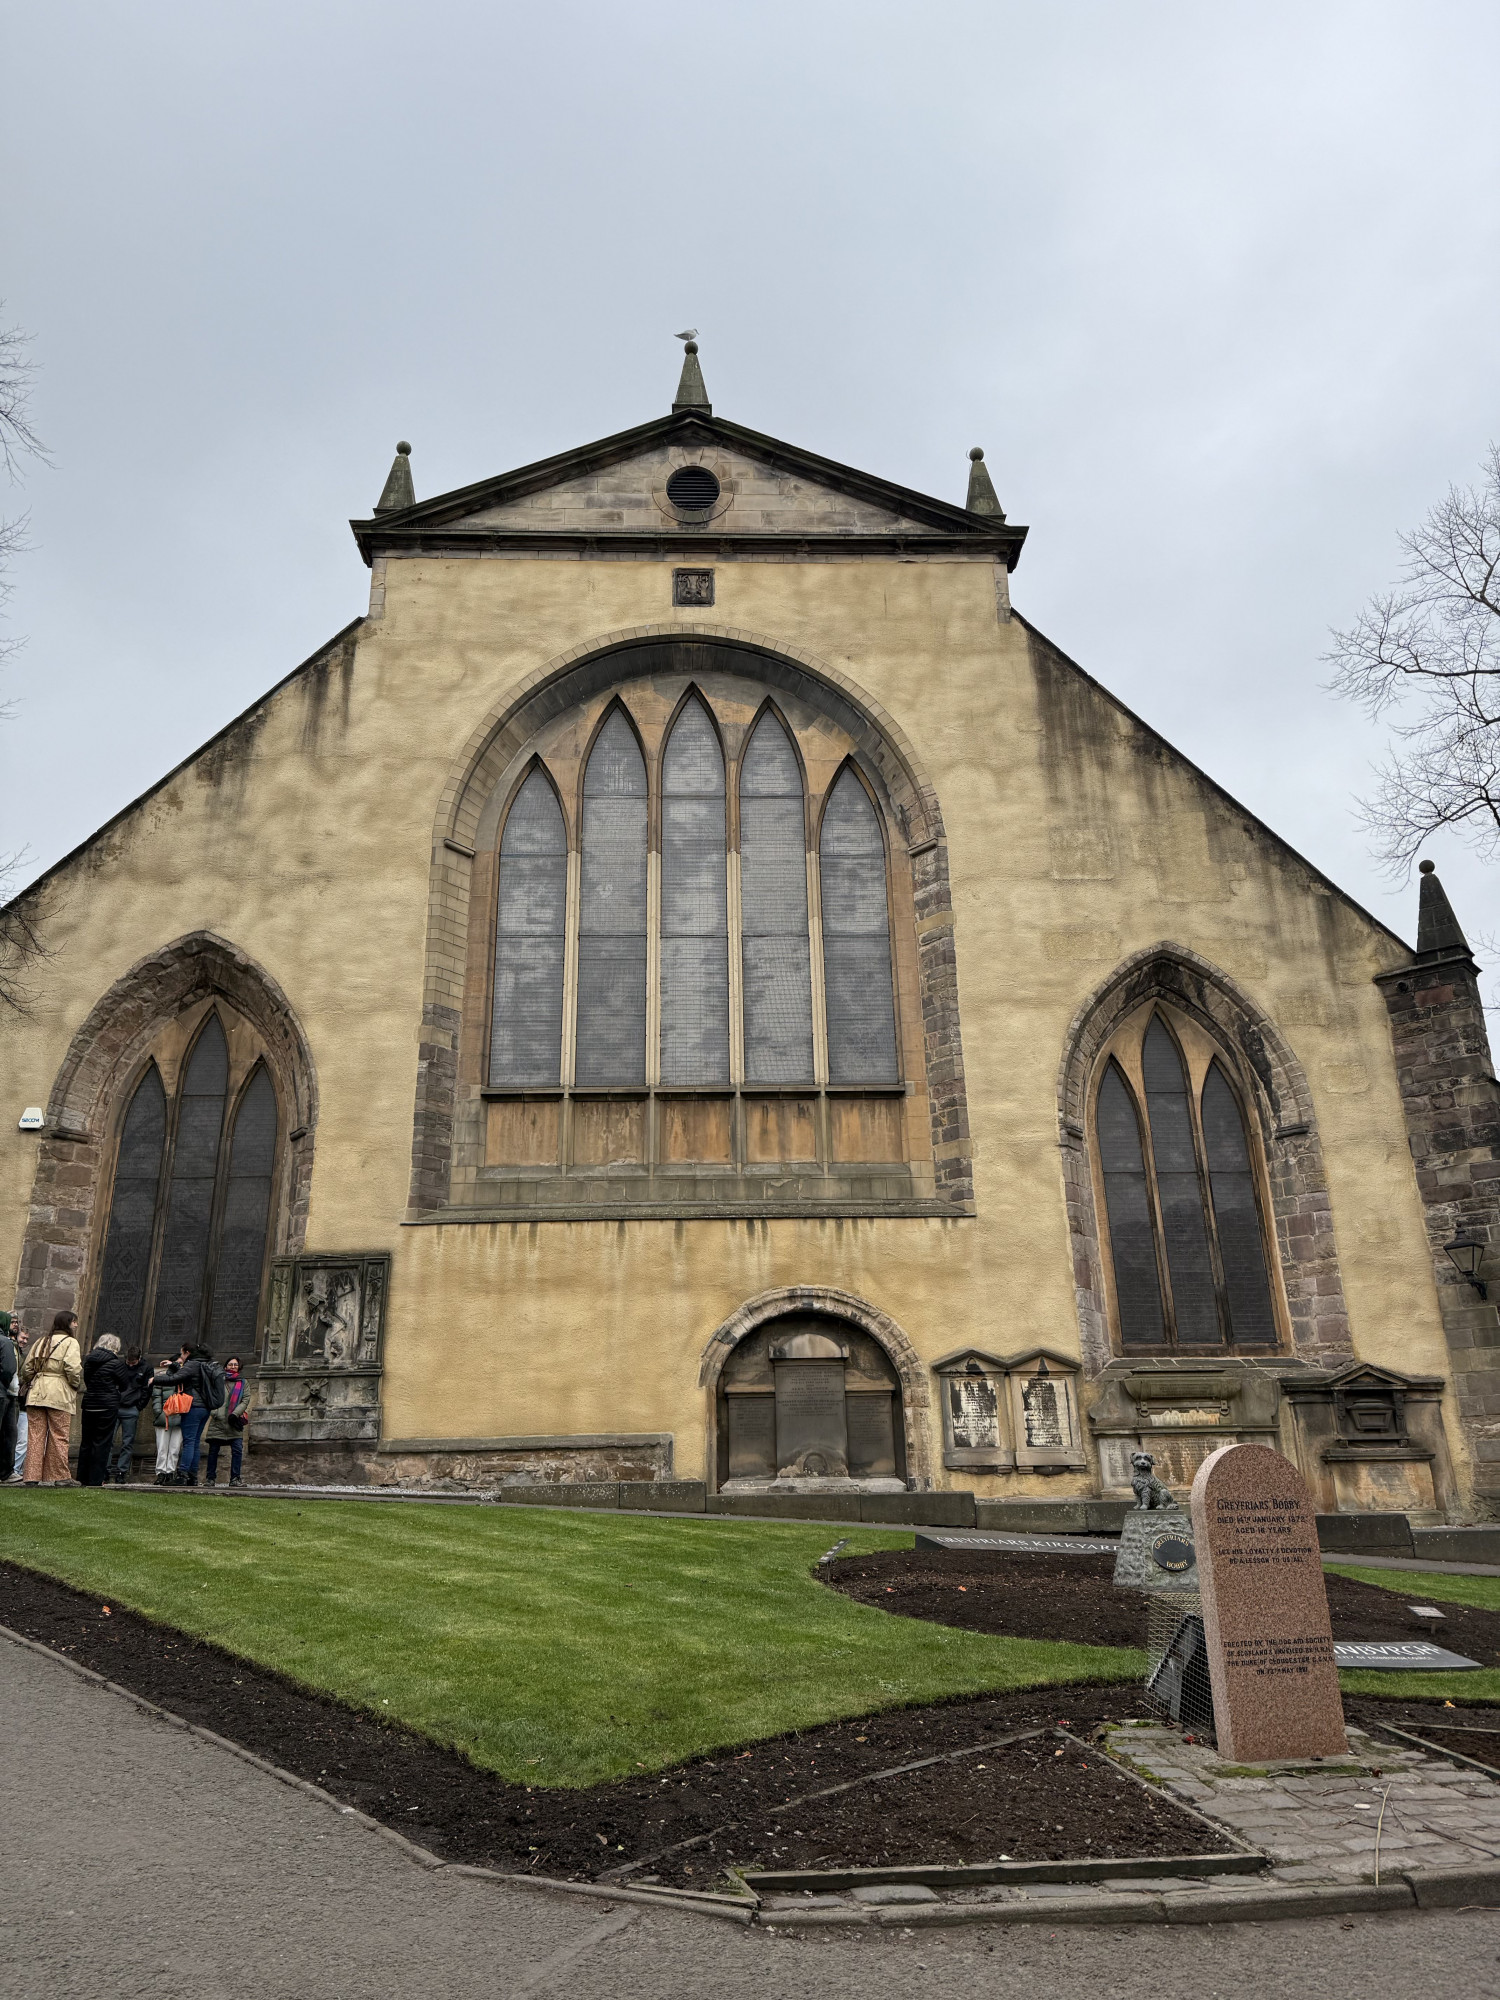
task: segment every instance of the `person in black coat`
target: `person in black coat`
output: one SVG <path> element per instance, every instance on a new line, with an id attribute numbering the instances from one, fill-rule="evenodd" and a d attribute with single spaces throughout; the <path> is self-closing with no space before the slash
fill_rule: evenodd
<path id="1" fill-rule="evenodd" d="M 181 1348 L 177 1364 L 158 1379 L 188 1392 L 192 1398 L 191 1408 L 182 1417 L 182 1445 L 178 1468 L 171 1481 L 174 1485 L 197 1486 L 202 1432 L 213 1411 L 224 1399 L 224 1381 L 207 1348 L 185 1344 Z"/>
<path id="2" fill-rule="evenodd" d="M 83 1388 L 81 1408 L 81 1437 L 78 1462 L 78 1479 L 83 1486 L 102 1486 L 106 1483 L 109 1456 L 122 1401 L 133 1389 L 132 1375 L 120 1355 L 120 1341 L 113 1333 L 105 1333 L 94 1342 L 83 1362 Z"/>
<path id="3" fill-rule="evenodd" d="M 20 1349 L 12 1335 L 12 1315 L 0 1311 L 0 1482 L 9 1482 L 14 1468 L 18 1430 Z"/>
<path id="4" fill-rule="evenodd" d="M 119 1484 L 126 1483 L 130 1474 L 138 1424 L 142 1411 L 151 1401 L 154 1382 L 152 1366 L 143 1360 L 138 1349 L 130 1349 L 125 1356 L 125 1366 L 131 1385 L 122 1395 L 118 1416 L 118 1444 L 106 1457 L 106 1479 Z"/>

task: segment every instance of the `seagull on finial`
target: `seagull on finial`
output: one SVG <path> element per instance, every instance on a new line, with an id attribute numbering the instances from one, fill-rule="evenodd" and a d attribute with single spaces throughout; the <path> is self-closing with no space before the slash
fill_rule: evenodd
<path id="1" fill-rule="evenodd" d="M 677 333 L 674 337 L 684 341 L 696 339 L 698 330 L 694 328 Z"/>

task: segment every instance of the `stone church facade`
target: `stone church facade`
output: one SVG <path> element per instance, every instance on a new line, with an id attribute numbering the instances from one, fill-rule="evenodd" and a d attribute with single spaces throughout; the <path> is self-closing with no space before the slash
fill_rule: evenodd
<path id="1" fill-rule="evenodd" d="M 1299 1464 L 1323 1511 L 1459 1520 L 1493 1515 L 1500 1490 L 1500 1337 L 1483 1282 L 1500 1178 L 1495 1089 L 1472 958 L 1434 875 L 1425 873 L 1416 951 L 1370 917 L 1047 641 L 1010 602 L 1022 544 L 975 453 L 964 507 L 922 496 L 713 416 L 691 347 L 672 414 L 596 444 L 419 504 L 403 446 L 375 515 L 352 526 L 371 575 L 369 611 L 25 893 L 49 947 L 4 1058 L 13 1100 L 38 1112 L 0 1135 L 0 1249 L 31 1327 L 62 1305 L 152 1353 L 192 1340 L 245 1358 L 256 1381 L 254 1477 L 332 1483 L 613 1486 L 677 1505 L 886 1518 L 1091 1522 L 1127 1493 L 1134 1450 L 1177 1486 L 1226 1438 L 1269 1441 Z"/>

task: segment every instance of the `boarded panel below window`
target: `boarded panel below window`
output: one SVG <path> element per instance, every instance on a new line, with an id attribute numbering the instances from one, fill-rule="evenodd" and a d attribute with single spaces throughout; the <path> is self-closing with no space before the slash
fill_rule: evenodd
<path id="1" fill-rule="evenodd" d="M 868 1099 L 829 1099 L 831 1156 L 837 1162 L 897 1162 L 904 1159 L 904 1100 L 897 1098 L 872 1098 Z"/>
<path id="2" fill-rule="evenodd" d="M 557 1166 L 559 1154 L 560 1105 L 557 1101 L 517 1102 L 490 1102 L 488 1109 L 485 1164 L 489 1166 Z"/>
<path id="3" fill-rule="evenodd" d="M 695 1162 L 728 1164 L 731 1160 L 731 1105 L 728 1099 L 665 1099 L 659 1105 L 662 1159 L 671 1162 Z"/>
<path id="4" fill-rule="evenodd" d="M 645 1159 L 646 1103 L 642 1100 L 575 1100 L 572 1109 L 572 1150 L 574 1163 L 579 1166 L 600 1166 L 643 1163 Z"/>
<path id="5" fill-rule="evenodd" d="M 745 1099 L 746 1159 L 753 1164 L 816 1160 L 817 1155 L 815 1101 L 789 1098 Z"/>

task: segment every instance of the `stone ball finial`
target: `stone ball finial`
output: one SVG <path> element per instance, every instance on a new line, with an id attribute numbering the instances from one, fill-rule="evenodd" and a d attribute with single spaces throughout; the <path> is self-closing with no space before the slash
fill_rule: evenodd
<path id="1" fill-rule="evenodd" d="M 984 452 L 982 447 L 976 446 L 970 450 L 969 455 L 971 462 L 978 462 L 983 460 Z"/>
<path id="2" fill-rule="evenodd" d="M 405 456 L 410 456 L 412 448 L 410 443 L 404 440 L 398 442 L 396 448 L 398 455 Z"/>
<path id="3" fill-rule="evenodd" d="M 1419 872 L 1425 875 L 1435 873 L 1435 863 L 1428 859 L 1424 859 L 1419 864 Z"/>
<path id="4" fill-rule="evenodd" d="M 697 341 L 690 339 L 685 344 L 685 355 L 696 355 L 699 350 Z"/>

